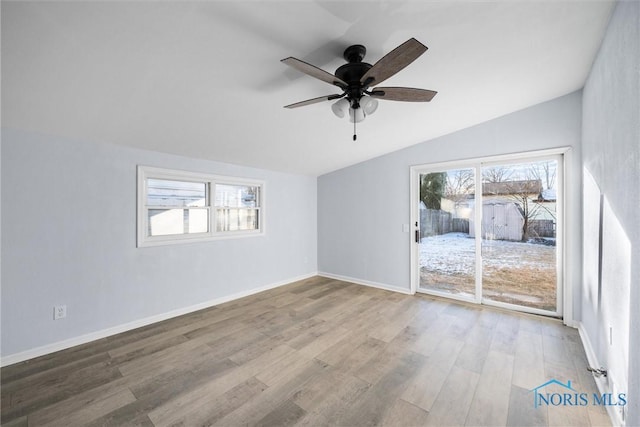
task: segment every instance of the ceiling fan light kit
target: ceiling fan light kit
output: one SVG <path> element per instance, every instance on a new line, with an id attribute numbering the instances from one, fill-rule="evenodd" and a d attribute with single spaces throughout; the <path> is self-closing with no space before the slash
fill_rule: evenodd
<path id="1" fill-rule="evenodd" d="M 350 120 L 354 125 L 354 135 L 352 139 L 356 140 L 355 124 L 364 120 L 366 116 L 373 114 L 378 106 L 378 99 L 411 102 L 429 102 L 438 92 L 422 89 L 399 87 L 377 87 L 370 89 L 374 84 L 378 84 L 394 75 L 414 61 L 427 50 L 427 47 L 415 39 L 411 38 L 390 52 L 373 65 L 362 62 L 366 54 L 366 48 L 362 45 L 352 45 L 345 50 L 343 56 L 347 63 L 341 66 L 332 74 L 298 59 L 291 57 L 285 58 L 281 62 L 310 76 L 336 86 L 342 90 L 342 94 L 333 94 L 310 99 L 285 106 L 285 108 L 295 108 L 325 101 L 338 100 L 331 107 L 334 114 L 341 118 L 345 117 L 348 111 Z"/>

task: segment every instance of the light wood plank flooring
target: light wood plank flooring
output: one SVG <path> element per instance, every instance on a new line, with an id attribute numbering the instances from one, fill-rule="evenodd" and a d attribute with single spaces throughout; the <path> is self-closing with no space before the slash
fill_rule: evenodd
<path id="1" fill-rule="evenodd" d="M 138 425 L 303 426 L 550 425 L 609 425 L 605 411 L 597 407 L 534 407 L 531 389 L 552 378 L 571 382 L 578 391 L 595 393 L 596 385 L 585 369 L 587 362 L 577 331 L 553 320 L 421 296 L 409 296 L 320 277 L 315 277 L 225 304 L 1 369 L 1 425 L 109 426 Z"/>

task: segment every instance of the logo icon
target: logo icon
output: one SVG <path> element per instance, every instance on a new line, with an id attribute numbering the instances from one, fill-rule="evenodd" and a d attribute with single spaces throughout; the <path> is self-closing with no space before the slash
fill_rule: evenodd
<path id="1" fill-rule="evenodd" d="M 595 406 L 625 406 L 627 402 L 627 398 L 625 393 L 619 393 L 615 395 L 612 393 L 599 394 L 595 393 L 591 396 L 587 393 L 582 393 L 573 388 L 571 380 L 567 380 L 566 384 L 554 378 L 530 390 L 534 396 L 534 407 L 537 408 L 541 406 L 587 406 L 591 403 Z M 552 392 L 544 391 L 541 389 L 552 386 L 554 390 L 561 388 L 560 392 Z"/>
<path id="2" fill-rule="evenodd" d="M 542 404 L 549 405 L 550 403 L 554 406 L 560 405 L 561 403 L 566 405 L 567 401 L 571 401 L 572 394 L 567 392 L 563 393 L 546 393 L 542 394 L 539 390 L 548 386 L 555 384 L 575 393 L 576 401 L 579 395 L 579 393 L 571 386 L 571 380 L 567 380 L 566 384 L 554 378 L 530 390 L 534 392 L 534 407 L 536 408 Z M 554 403 L 554 399 L 557 403 Z"/>

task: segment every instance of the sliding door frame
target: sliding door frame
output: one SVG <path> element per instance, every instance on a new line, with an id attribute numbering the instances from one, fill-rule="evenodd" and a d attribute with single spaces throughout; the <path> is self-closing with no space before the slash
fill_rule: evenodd
<path id="1" fill-rule="evenodd" d="M 565 253 L 566 229 L 565 200 L 567 157 L 571 149 L 569 146 L 560 148 L 519 153 L 418 165 L 410 166 L 410 222 L 412 231 L 410 240 L 411 248 L 410 254 L 411 262 L 410 271 L 411 282 L 410 287 L 412 295 L 418 292 L 420 280 L 419 251 L 419 242 L 415 239 L 419 234 L 420 217 L 419 204 L 420 175 L 427 173 L 440 172 L 452 169 L 475 168 L 475 185 L 482 187 L 482 167 L 499 165 L 507 163 L 553 159 L 558 161 L 557 188 L 557 201 L 556 213 L 557 217 L 556 240 L 556 313 L 549 311 L 494 301 L 482 297 L 482 259 L 481 255 L 482 243 L 481 233 L 476 235 L 475 244 L 476 255 L 475 270 L 475 278 L 476 294 L 471 298 L 434 290 L 419 290 L 424 293 L 472 303 L 490 305 L 535 314 L 552 315 L 558 317 L 568 316 L 570 322 L 573 314 L 572 291 L 570 284 L 566 281 L 566 268 L 565 263 L 567 258 Z M 483 206 L 482 191 L 475 191 L 475 206 Z M 474 209 L 474 222 L 481 225 L 482 209 Z"/>

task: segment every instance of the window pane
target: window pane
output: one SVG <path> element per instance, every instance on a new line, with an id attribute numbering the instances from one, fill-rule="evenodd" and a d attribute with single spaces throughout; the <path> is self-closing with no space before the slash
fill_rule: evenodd
<path id="1" fill-rule="evenodd" d="M 420 288 L 430 290 L 449 293 L 471 298 L 475 295 L 475 241 L 469 229 L 473 230 L 473 211 L 475 203 L 475 168 L 458 169 L 420 175 L 420 264 Z"/>
<path id="2" fill-rule="evenodd" d="M 189 209 L 148 209 L 148 223 L 149 227 L 148 232 L 148 236 L 176 235 L 181 234 L 204 233 L 208 232 L 208 216 L 209 210 L 205 208 L 193 208 Z"/>
<path id="3" fill-rule="evenodd" d="M 556 177 L 558 165 L 556 160 L 508 164 L 482 168 L 482 182 L 483 199 L 481 233 L 482 239 L 483 296 L 488 299 L 538 309 L 557 311 L 556 242 Z"/>
<path id="4" fill-rule="evenodd" d="M 259 192 L 260 188 L 257 186 L 239 185 L 219 184 L 215 184 L 215 206 L 218 207 L 241 208 L 252 208 L 259 207 Z"/>
<path id="5" fill-rule="evenodd" d="M 189 233 L 204 233 L 208 231 L 208 217 L 209 209 L 184 209 L 188 213 L 188 217 L 187 224 Z"/>
<path id="6" fill-rule="evenodd" d="M 259 220 L 258 209 L 230 208 L 221 208 L 217 210 L 217 220 L 216 231 L 220 232 L 229 231 L 240 231 L 257 230 L 259 227 Z"/>
<path id="7" fill-rule="evenodd" d="M 207 192 L 207 183 L 156 179 L 147 179 L 147 206 L 190 207 L 202 207 L 207 206 L 207 202 L 206 198 Z"/>

